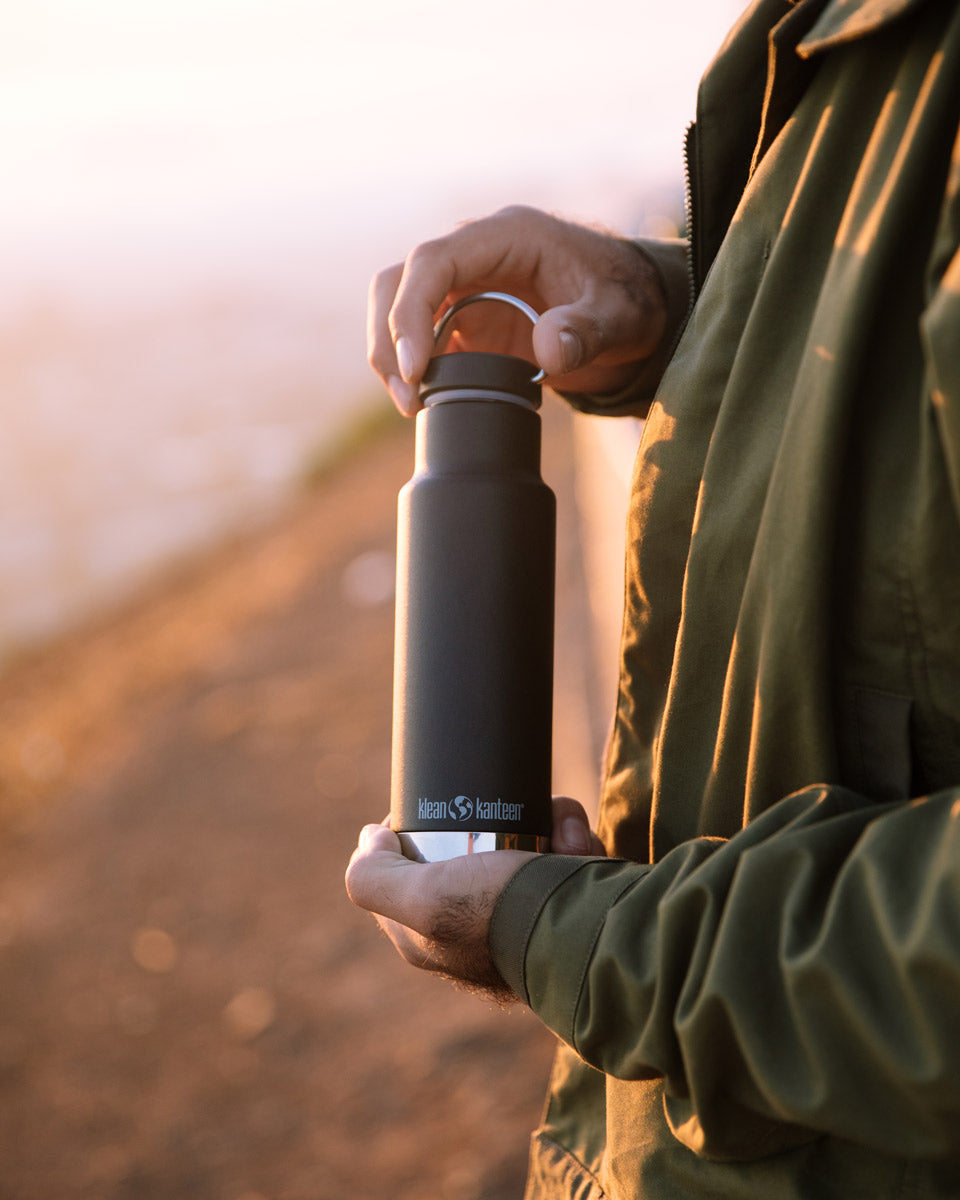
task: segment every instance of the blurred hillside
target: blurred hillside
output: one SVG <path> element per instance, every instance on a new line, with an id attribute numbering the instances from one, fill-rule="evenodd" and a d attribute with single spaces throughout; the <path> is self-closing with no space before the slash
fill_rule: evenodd
<path id="1" fill-rule="evenodd" d="M 362 346 L 362 297 L 321 297 L 303 277 L 264 276 L 258 285 L 242 278 L 188 288 L 168 299 L 154 291 L 140 304 L 118 297 L 36 292 L 16 310 L 0 314 L 0 595 L 0 662 L 18 647 L 57 632 L 130 592 L 166 565 L 241 528 L 269 518 L 309 468 L 311 457 L 372 396 Z"/>

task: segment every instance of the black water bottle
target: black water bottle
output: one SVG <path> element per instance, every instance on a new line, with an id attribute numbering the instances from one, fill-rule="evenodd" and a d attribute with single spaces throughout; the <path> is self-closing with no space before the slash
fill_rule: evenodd
<path id="1" fill-rule="evenodd" d="M 530 362 L 498 354 L 464 352 L 434 356 L 421 385 L 422 410 L 417 414 L 415 472 L 399 495 L 391 820 L 409 858 L 431 861 L 497 848 L 548 850 L 551 827 L 551 774 L 555 548 L 555 497 L 540 476 L 540 375 Z M 437 341 L 457 310 L 479 300 L 500 300 L 521 309 L 535 322 L 537 314 L 516 298 L 496 292 L 466 298 L 449 309 L 435 331 Z"/>

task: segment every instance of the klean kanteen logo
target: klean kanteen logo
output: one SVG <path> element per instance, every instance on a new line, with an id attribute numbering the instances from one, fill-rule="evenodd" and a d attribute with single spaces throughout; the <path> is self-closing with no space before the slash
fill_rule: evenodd
<path id="1" fill-rule="evenodd" d="M 469 797 L 461 795 L 451 800 L 449 806 L 451 819 L 455 820 L 466 821 L 470 819 L 474 810 L 473 802 Z"/>
<path id="2" fill-rule="evenodd" d="M 464 823 L 474 820 L 478 822 L 519 822 L 523 819 L 524 804 L 505 802 L 501 799 L 486 801 L 460 794 L 448 801 L 432 801 L 425 797 L 418 798 L 418 819 L 424 821 L 443 821 L 448 820 Z"/>

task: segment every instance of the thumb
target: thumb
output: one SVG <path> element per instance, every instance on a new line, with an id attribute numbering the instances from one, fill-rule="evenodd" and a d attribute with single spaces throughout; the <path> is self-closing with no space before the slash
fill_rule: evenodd
<path id="1" fill-rule="evenodd" d="M 591 830 L 588 816 L 582 805 L 572 798 L 561 796 L 554 796 L 552 800 L 553 818 L 553 829 L 551 843 L 551 849 L 554 853 L 572 855 L 605 856 L 606 851 L 599 837 Z"/>
<path id="2" fill-rule="evenodd" d="M 611 289 L 604 294 L 587 297 L 575 303 L 551 308 L 542 315 L 534 328 L 533 343 L 537 360 L 549 376 L 565 375 L 589 365 L 604 355 L 609 362 L 635 356 L 638 316 L 636 309 L 619 290 Z"/>
<path id="3" fill-rule="evenodd" d="M 584 307 L 576 305 L 565 305 L 550 309 L 541 316 L 533 330 L 533 346 L 536 359 L 549 376 L 563 376 L 589 364 L 603 350 L 603 333 L 594 314 Z"/>

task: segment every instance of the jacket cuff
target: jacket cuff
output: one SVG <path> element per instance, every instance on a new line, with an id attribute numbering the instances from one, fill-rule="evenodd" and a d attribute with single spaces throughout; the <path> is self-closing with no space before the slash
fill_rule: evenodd
<path id="1" fill-rule="evenodd" d="M 589 860 L 575 856 L 543 854 L 527 863 L 511 877 L 498 899 L 492 916 L 488 940 L 494 963 L 507 984 L 525 1003 L 529 1004 L 524 968 L 527 945 L 544 906 L 554 891 Z"/>
<path id="2" fill-rule="evenodd" d="M 650 868 L 621 860 L 546 854 L 525 864 L 509 881 L 495 906 L 488 939 L 494 962 L 509 987 L 558 1035 L 573 1045 L 574 1016 L 587 969 L 610 906 Z"/>

